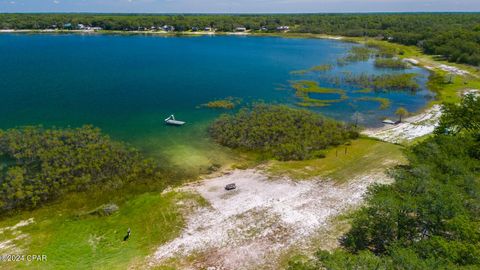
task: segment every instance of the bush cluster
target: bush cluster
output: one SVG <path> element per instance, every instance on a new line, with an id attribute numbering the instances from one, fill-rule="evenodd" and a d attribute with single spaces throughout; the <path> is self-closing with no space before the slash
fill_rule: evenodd
<path id="1" fill-rule="evenodd" d="M 302 160 L 322 156 L 321 150 L 330 146 L 342 144 L 353 138 L 359 137 L 357 131 L 352 127 L 309 111 L 296 109 L 281 105 L 256 104 L 251 108 L 244 108 L 233 115 L 225 114 L 221 116 L 211 125 L 209 132 L 215 141 L 229 147 L 263 152 L 279 160 Z"/>
<path id="2" fill-rule="evenodd" d="M 137 151 L 117 142 L 102 134 L 99 129 L 88 126 L 72 129 L 45 129 L 41 127 L 27 127 L 16 129 L 0 130 L 0 212 L 17 208 L 34 207 L 58 197 L 66 192 L 84 190 L 97 185 L 107 185 L 113 188 L 118 187 L 127 182 L 143 178 L 160 177 L 159 169 L 151 161 L 143 159 Z"/>

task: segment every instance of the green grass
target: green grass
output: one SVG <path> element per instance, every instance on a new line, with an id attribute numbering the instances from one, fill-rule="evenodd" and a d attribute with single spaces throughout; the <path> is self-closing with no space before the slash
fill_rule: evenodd
<path id="1" fill-rule="evenodd" d="M 439 103 L 443 102 L 452 103 L 456 103 L 460 102 L 461 97 L 460 93 L 467 89 L 480 89 L 480 78 L 473 75 L 462 76 L 458 75 L 453 75 L 450 80 L 451 75 L 444 71 L 440 70 L 435 70 L 430 76 L 428 84 L 429 88 L 433 91 L 437 93 L 437 99 L 432 103 Z"/>
<path id="2" fill-rule="evenodd" d="M 180 201 L 193 201 L 201 205 L 207 205 L 206 201 L 198 195 L 186 193 L 169 192 L 163 195 L 159 192 L 152 192 L 135 196 L 122 202 L 116 202 L 115 197 L 110 194 L 104 194 L 104 197 L 109 197 L 119 205 L 119 211 L 109 216 L 103 217 L 85 214 L 87 212 L 98 207 L 98 201 L 95 197 L 101 194 L 90 195 L 85 193 L 75 193 L 58 203 L 49 205 L 31 212 L 25 212 L 12 218 L 6 218 L 0 222 L 0 227 L 11 226 L 19 221 L 33 217 L 35 222 L 20 229 L 21 232 L 27 234 L 27 238 L 15 242 L 16 246 L 22 249 L 22 254 L 44 254 L 48 256 L 48 262 L 22 263 L 11 263 L 2 265 L 2 269 L 73 269 L 106 269 L 125 269 L 129 267 L 141 267 L 144 263 L 144 258 L 153 252 L 157 246 L 177 236 L 183 228 L 184 220 L 179 207 L 176 203 Z M 130 239 L 124 242 L 123 238 L 129 227 L 132 233 Z M 11 239 L 12 235 L 0 234 L 0 241 Z"/>
<path id="3" fill-rule="evenodd" d="M 384 165 L 386 162 L 401 163 L 405 161 L 401 146 L 383 142 L 377 140 L 366 138 L 361 138 L 351 142 L 351 144 L 328 149 L 325 153 L 325 158 L 302 161 L 291 161 L 285 162 L 275 161 L 271 161 L 267 169 L 270 174 L 275 175 L 286 175 L 296 179 L 309 179 L 315 177 L 321 177 L 330 178 L 339 181 L 344 181 L 373 170 L 379 170 L 381 171 L 385 169 Z M 345 149 L 347 149 L 347 153 L 345 155 Z"/>

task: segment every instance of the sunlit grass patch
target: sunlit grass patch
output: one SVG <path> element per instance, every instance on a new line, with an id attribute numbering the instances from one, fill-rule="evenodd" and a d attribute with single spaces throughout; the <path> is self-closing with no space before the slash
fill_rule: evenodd
<path id="1" fill-rule="evenodd" d="M 72 265 L 77 269 L 125 269 L 132 266 L 140 267 L 145 263 L 143 258 L 153 252 L 157 246 L 177 236 L 183 228 L 184 220 L 182 213 L 188 210 L 188 201 L 192 205 L 207 205 L 206 201 L 197 194 L 172 192 L 161 195 L 160 191 L 133 196 L 125 202 L 109 193 L 103 196 L 109 198 L 120 207 L 117 211 L 108 216 L 101 216 L 84 214 L 97 207 L 99 202 L 96 198 L 99 194 L 76 193 L 58 203 L 46 206 L 32 212 L 23 213 L 14 219 L 33 217 L 35 222 L 21 229 L 22 233 L 26 234 L 29 240 L 17 243 L 25 254 L 47 254 L 48 262 L 12 263 L 2 265 L 2 269 L 72 269 Z M 131 237 L 126 241 L 122 241 L 129 227 L 131 231 Z M 11 223 L 8 218 L 0 222 L 2 228 L 6 223 Z M 182 206 L 176 203 L 183 201 Z"/>
<path id="2" fill-rule="evenodd" d="M 389 165 L 401 163 L 405 161 L 401 146 L 366 138 L 361 138 L 356 140 L 352 141 L 350 145 L 343 145 L 325 150 L 325 158 L 301 161 L 289 161 L 285 162 L 275 161 L 270 161 L 267 171 L 273 175 L 286 175 L 296 179 L 306 179 L 318 177 L 330 178 L 337 181 L 345 181 L 363 173 L 367 173 L 374 170 L 384 171 Z"/>

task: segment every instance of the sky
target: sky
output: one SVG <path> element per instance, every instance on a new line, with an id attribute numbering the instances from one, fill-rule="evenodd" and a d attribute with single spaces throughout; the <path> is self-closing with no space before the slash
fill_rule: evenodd
<path id="1" fill-rule="evenodd" d="M 310 13 L 351 12 L 426 12 L 459 11 L 480 12 L 480 0 L 0 0 L 0 13 L 7 12 L 88 12 L 111 13 Z"/>

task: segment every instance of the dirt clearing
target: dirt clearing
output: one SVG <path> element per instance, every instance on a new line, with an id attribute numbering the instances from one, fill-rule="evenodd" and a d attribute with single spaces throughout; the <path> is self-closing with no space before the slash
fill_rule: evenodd
<path id="1" fill-rule="evenodd" d="M 276 269 L 274 262 L 280 257 L 281 253 L 296 245 L 306 245 L 310 237 L 326 227 L 331 218 L 360 203 L 368 186 L 376 182 L 389 182 L 389 178 L 382 173 L 377 173 L 360 176 L 344 184 L 337 184 L 331 181 L 313 180 L 296 182 L 287 178 L 271 179 L 258 170 L 236 170 L 229 174 L 184 187 L 181 189 L 190 192 L 197 192 L 209 202 L 210 206 L 200 207 L 188 217 L 187 225 L 181 236 L 166 244 L 159 247 L 149 259 L 149 266 L 160 265 L 169 261 L 174 261 L 177 267 L 185 269 Z M 227 191 L 223 188 L 230 183 L 236 183 L 238 189 Z"/>

